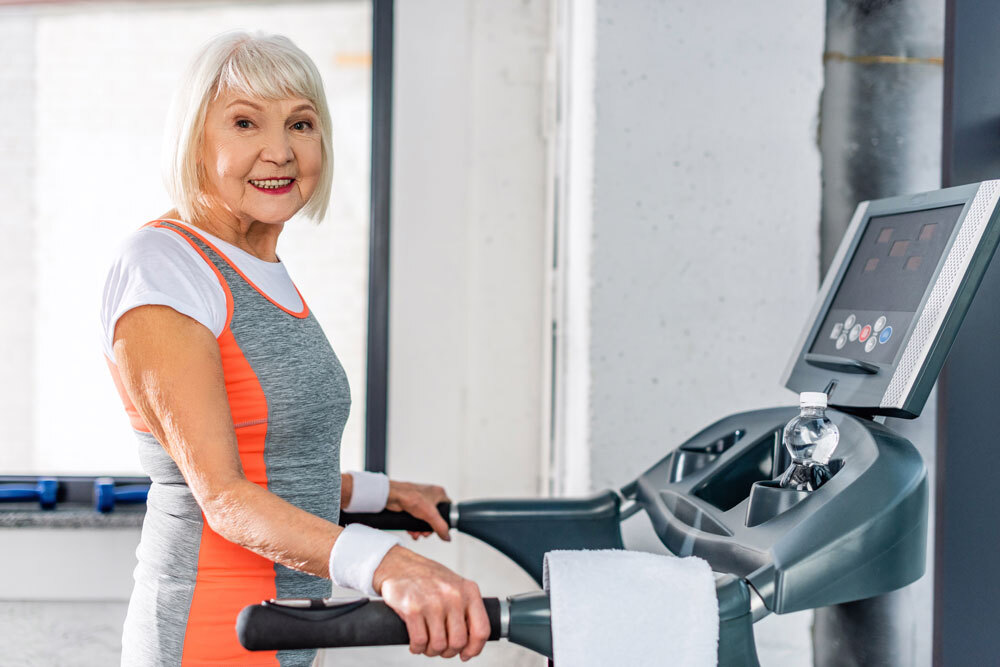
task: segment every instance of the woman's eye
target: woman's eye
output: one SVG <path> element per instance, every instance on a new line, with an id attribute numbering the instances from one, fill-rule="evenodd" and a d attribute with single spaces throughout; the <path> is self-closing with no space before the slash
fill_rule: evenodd
<path id="1" fill-rule="evenodd" d="M 250 121 L 245 119 L 240 119 L 236 121 L 236 126 L 242 129 L 248 129 L 252 125 Z"/>
<path id="2" fill-rule="evenodd" d="M 312 127 L 312 123 L 308 121 L 298 121 L 292 125 L 292 128 L 299 131 L 313 128 Z"/>

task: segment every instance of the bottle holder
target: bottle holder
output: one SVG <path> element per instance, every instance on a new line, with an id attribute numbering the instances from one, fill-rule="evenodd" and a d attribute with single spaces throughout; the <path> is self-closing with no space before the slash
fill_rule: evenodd
<path id="1" fill-rule="evenodd" d="M 746 527 L 753 527 L 761 524 L 783 513 L 809 496 L 810 492 L 780 487 L 777 480 L 770 480 L 752 484 L 745 523 Z"/>
<path id="2" fill-rule="evenodd" d="M 686 445 L 679 448 L 673 455 L 669 482 L 674 483 L 679 482 L 689 475 L 707 466 L 738 442 L 746 433 L 746 429 L 737 429 L 705 445 L 694 446 Z"/>
<path id="3" fill-rule="evenodd" d="M 779 485 L 779 479 L 768 480 L 756 482 L 751 486 L 745 522 L 746 527 L 753 527 L 763 523 L 789 510 L 810 495 L 816 491 L 800 491 L 793 488 L 784 488 Z M 843 468 L 844 459 L 832 459 L 827 466 L 830 476 L 826 484 Z"/>

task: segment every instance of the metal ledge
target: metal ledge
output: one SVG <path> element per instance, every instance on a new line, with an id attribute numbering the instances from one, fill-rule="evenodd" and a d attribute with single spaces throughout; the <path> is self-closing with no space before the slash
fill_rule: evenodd
<path id="1" fill-rule="evenodd" d="M 0 529 L 9 528 L 82 529 L 100 529 L 141 528 L 145 512 L 145 507 L 125 507 L 117 508 L 112 512 L 103 515 L 91 508 L 66 508 L 58 507 L 53 510 L 40 510 L 36 503 L 5 503 L 0 509 Z"/>

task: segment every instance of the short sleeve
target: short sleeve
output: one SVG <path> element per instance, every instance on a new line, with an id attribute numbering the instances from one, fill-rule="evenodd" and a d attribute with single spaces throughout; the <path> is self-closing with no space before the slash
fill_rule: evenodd
<path id="1" fill-rule="evenodd" d="M 110 268 L 105 282 L 101 311 L 102 342 L 105 355 L 114 362 L 112 342 L 116 323 L 125 312 L 142 305 L 165 305 L 201 323 L 217 337 L 223 332 L 227 317 L 226 293 L 212 267 L 190 245 L 186 240 L 169 230 L 147 227 L 135 232 L 122 244 Z"/>

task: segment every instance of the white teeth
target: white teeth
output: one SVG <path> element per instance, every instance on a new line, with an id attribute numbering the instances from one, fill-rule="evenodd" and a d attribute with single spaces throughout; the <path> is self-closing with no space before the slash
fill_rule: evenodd
<path id="1" fill-rule="evenodd" d="M 260 181 L 250 180 L 251 183 L 257 187 L 267 189 L 273 189 L 285 187 L 291 183 L 294 179 L 269 179 L 267 180 L 258 180 Z"/>

